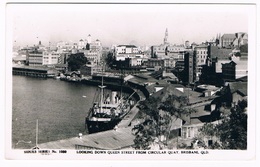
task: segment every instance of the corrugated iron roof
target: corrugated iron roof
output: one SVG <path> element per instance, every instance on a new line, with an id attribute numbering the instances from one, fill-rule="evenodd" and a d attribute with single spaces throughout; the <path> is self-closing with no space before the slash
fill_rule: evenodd
<path id="1" fill-rule="evenodd" d="M 230 82 L 229 85 L 231 93 L 237 92 L 238 91 L 244 95 L 247 96 L 247 82 Z"/>
<path id="2" fill-rule="evenodd" d="M 130 127 L 128 128 L 119 128 L 116 130 L 112 130 L 91 134 L 82 136 L 81 138 L 77 137 L 61 140 L 46 143 L 38 144 L 39 148 L 44 149 L 75 149 L 76 145 L 82 146 L 88 148 L 99 149 L 110 150 L 114 150 L 132 146 L 134 143 L 134 136 L 131 132 L 132 128 Z"/>
<path id="3" fill-rule="evenodd" d="M 235 34 L 223 34 L 222 39 L 224 38 L 225 39 L 235 39 L 236 38 Z"/>

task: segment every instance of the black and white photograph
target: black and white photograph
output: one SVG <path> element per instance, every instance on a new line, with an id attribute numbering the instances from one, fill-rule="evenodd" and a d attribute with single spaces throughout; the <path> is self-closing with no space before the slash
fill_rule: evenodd
<path id="1" fill-rule="evenodd" d="M 65 157 L 80 159 L 104 158 L 113 159 L 117 157 L 129 159 L 129 157 L 157 159 L 212 159 L 213 155 L 217 159 L 253 159 L 255 150 L 255 133 L 256 101 L 255 97 L 256 71 L 256 4 L 220 4 L 124 3 L 7 3 L 6 8 L 6 60 L 7 80 L 6 111 L 7 130 L 6 137 L 6 158 L 19 159 Z M 227 152 L 235 156 L 224 156 Z"/>

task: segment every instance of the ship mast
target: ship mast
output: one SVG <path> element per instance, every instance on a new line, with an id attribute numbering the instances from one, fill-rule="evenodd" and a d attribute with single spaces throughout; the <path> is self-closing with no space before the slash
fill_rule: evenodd
<path id="1" fill-rule="evenodd" d="M 121 68 L 121 73 L 120 77 L 121 79 L 120 92 L 120 101 L 122 101 L 122 96 L 123 98 L 122 94 L 122 90 L 123 78 L 123 72 Z"/>
<path id="2" fill-rule="evenodd" d="M 36 121 L 36 144 L 35 148 L 38 148 L 38 118 Z"/>
<path id="3" fill-rule="evenodd" d="M 102 67 L 102 74 L 101 72 L 102 80 L 101 85 L 99 85 L 99 88 L 101 88 L 100 103 L 100 113 L 104 112 L 102 111 L 103 97 L 103 90 L 106 86 L 103 85 L 103 65 Z"/>

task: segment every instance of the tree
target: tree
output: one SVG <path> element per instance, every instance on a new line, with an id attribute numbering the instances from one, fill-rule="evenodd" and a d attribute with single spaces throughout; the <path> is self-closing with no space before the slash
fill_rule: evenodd
<path id="1" fill-rule="evenodd" d="M 141 149 L 145 150 L 150 149 L 151 144 L 155 141 L 156 138 L 159 134 L 159 127 L 161 116 L 160 117 L 158 106 L 159 108 L 160 99 L 158 98 L 150 97 L 144 101 L 140 101 L 140 103 L 138 106 L 141 115 L 140 117 L 144 119 L 143 122 L 135 126 L 133 129 L 135 136 L 136 136 L 134 140 L 135 145 L 134 146 L 135 149 Z"/>
<path id="2" fill-rule="evenodd" d="M 105 60 L 107 65 L 111 68 L 112 68 L 114 63 L 115 63 L 115 57 L 112 52 L 109 52 L 106 57 Z"/>
<path id="3" fill-rule="evenodd" d="M 207 136 L 212 138 L 214 136 L 219 140 L 217 141 L 216 141 L 210 146 L 207 148 L 214 149 L 241 149 L 243 150 L 247 148 L 247 116 L 246 112 L 247 102 L 246 100 L 241 100 L 235 107 L 231 108 L 231 114 L 222 119 L 220 123 L 216 125 L 210 124 L 205 124 L 199 131 L 199 135 L 193 140 L 199 140 L 202 144 L 203 142 L 202 138 Z M 206 147 L 205 145 L 204 143 L 204 147 Z"/>
<path id="4" fill-rule="evenodd" d="M 243 100 L 238 103 L 235 107 L 231 108 L 231 112 L 230 116 L 224 119 L 222 123 L 216 126 L 217 130 L 217 136 L 219 136 L 222 147 L 222 148 L 227 149 L 241 149 L 243 150 L 247 148 L 247 115 L 246 113 L 247 101 Z"/>
<path id="5" fill-rule="evenodd" d="M 138 107 L 140 111 L 143 120 L 140 124 L 136 125 L 133 129 L 135 135 L 134 144 L 135 142 L 134 149 L 142 149 L 146 150 L 151 148 L 151 145 L 157 142 L 162 150 L 163 146 L 167 146 L 167 140 L 168 136 L 173 120 L 173 115 L 180 119 L 184 115 L 188 115 L 194 110 L 183 107 L 186 106 L 188 101 L 186 97 L 178 97 L 174 95 L 170 95 L 162 102 L 160 98 L 150 97 L 144 101 L 141 101 Z"/>
<path id="6" fill-rule="evenodd" d="M 240 48 L 240 52 L 243 53 L 248 53 L 248 44 L 244 44 L 246 45 L 241 45 Z"/>
<path id="7" fill-rule="evenodd" d="M 85 65 L 88 61 L 84 54 L 85 53 L 77 53 L 75 54 L 71 54 L 67 60 L 68 64 L 68 69 L 69 67 L 70 71 L 75 71 L 79 70 L 81 66 Z"/>
<path id="8" fill-rule="evenodd" d="M 211 123 L 207 123 L 203 125 L 199 130 L 199 132 L 196 137 L 193 138 L 193 143 L 196 143 L 197 145 L 193 147 L 201 147 L 211 149 L 219 149 L 220 147 L 220 146 L 219 142 L 215 141 L 210 145 L 208 147 L 203 139 L 205 138 L 210 139 L 211 139 L 215 137 L 216 137 L 216 125 Z"/>

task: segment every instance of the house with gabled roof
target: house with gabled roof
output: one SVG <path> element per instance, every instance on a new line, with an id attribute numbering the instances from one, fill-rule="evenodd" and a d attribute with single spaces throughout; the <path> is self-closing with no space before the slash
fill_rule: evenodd
<path id="1" fill-rule="evenodd" d="M 231 106 L 233 107 L 238 104 L 238 102 L 243 100 L 247 100 L 247 82 L 231 82 L 229 83 L 228 84 L 228 88 L 229 92 L 228 93 L 230 97 Z"/>
<path id="2" fill-rule="evenodd" d="M 188 105 L 183 108 L 190 109 L 194 109 L 195 112 L 192 112 L 192 113 L 188 115 L 182 114 L 179 116 L 172 116 L 172 120 L 174 120 L 171 125 L 169 138 L 174 138 L 178 136 L 183 139 L 191 139 L 195 136 L 197 132 L 205 123 L 215 121 L 216 106 L 218 105 L 218 101 L 214 99 L 218 98 L 219 97 L 214 94 L 209 94 L 205 96 L 205 92 L 200 92 L 194 91 L 191 89 L 178 84 L 168 84 L 168 86 L 166 86 L 158 91 L 153 93 L 151 96 L 156 97 L 164 101 L 166 100 L 168 96 L 173 95 L 180 97 L 182 96 L 187 98 L 188 100 Z"/>

